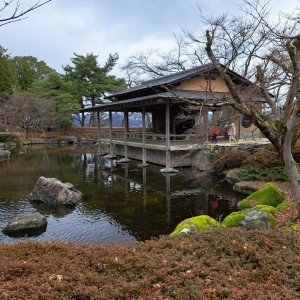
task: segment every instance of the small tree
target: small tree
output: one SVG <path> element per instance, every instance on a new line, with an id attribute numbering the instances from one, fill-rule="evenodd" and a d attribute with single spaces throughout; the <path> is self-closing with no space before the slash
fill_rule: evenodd
<path id="1" fill-rule="evenodd" d="M 46 126 L 50 125 L 54 120 L 54 116 L 52 110 L 53 104 L 47 99 L 36 94 L 12 94 L 2 105 L 2 110 L 6 117 L 6 121 L 8 125 L 15 126 L 19 126 L 25 131 L 26 135 L 26 139 L 28 140 L 30 131 L 36 129 Z"/>

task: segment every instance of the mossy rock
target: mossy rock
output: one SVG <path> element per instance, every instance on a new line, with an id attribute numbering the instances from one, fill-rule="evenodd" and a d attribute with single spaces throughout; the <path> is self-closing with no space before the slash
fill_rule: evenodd
<path id="1" fill-rule="evenodd" d="M 258 205 L 266 205 L 271 206 L 276 208 L 276 207 L 284 201 L 284 195 L 282 191 L 273 183 L 267 183 L 264 188 L 261 189 L 253 193 L 246 198 L 246 199 L 242 200 L 242 207 L 245 208 L 249 207 L 248 205 L 252 206 L 251 205 L 249 200 L 254 200 L 258 201 Z"/>
<path id="2" fill-rule="evenodd" d="M 219 222 L 207 215 L 200 215 L 202 216 L 193 217 L 185 220 L 178 224 L 175 229 L 169 236 L 173 236 L 188 233 L 191 231 L 208 231 L 220 227 L 220 226 Z"/>
<path id="3" fill-rule="evenodd" d="M 257 188 L 252 186 L 248 183 L 244 181 L 240 181 L 242 182 L 237 182 L 233 187 L 233 191 L 235 191 L 235 192 L 247 195 L 249 195 L 257 191 L 258 190 Z"/>
<path id="4" fill-rule="evenodd" d="M 234 212 L 230 214 L 225 218 L 221 224 L 224 227 L 239 227 L 242 220 L 244 220 L 247 210 L 243 210 L 243 211 Z"/>
<path id="5" fill-rule="evenodd" d="M 256 205 L 254 208 L 267 212 L 273 214 L 277 211 L 277 208 L 272 207 L 274 206 L 264 205 Z"/>
<path id="6" fill-rule="evenodd" d="M 283 202 L 279 204 L 276 208 L 277 211 L 279 211 L 283 210 L 288 207 L 288 202 L 287 201 L 283 201 Z"/>
<path id="7" fill-rule="evenodd" d="M 264 205 L 258 205 L 255 207 L 250 209 L 246 209 L 238 212 L 234 212 L 227 216 L 223 221 L 221 225 L 223 227 L 248 227 L 249 222 L 246 222 L 249 215 L 256 213 L 254 214 L 259 214 L 259 212 L 263 212 L 268 215 L 264 215 L 265 221 L 266 221 L 266 216 L 268 221 L 266 222 L 262 221 L 252 223 L 255 224 L 256 228 L 249 228 L 252 229 L 263 229 L 274 228 L 276 224 L 276 220 L 272 213 L 276 211 L 276 209 L 272 207 Z"/>
<path id="8" fill-rule="evenodd" d="M 254 207 L 254 209 L 258 209 L 267 213 L 268 213 L 268 217 L 270 222 L 271 228 L 274 229 L 277 222 L 276 219 L 273 214 L 277 211 L 278 211 L 278 209 L 273 207 L 274 206 L 262 205 L 258 205 Z"/>

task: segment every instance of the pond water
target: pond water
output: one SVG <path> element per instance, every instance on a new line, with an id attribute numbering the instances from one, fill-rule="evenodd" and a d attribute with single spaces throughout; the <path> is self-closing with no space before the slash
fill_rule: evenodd
<path id="1" fill-rule="evenodd" d="M 187 218 L 201 214 L 207 214 L 218 219 L 222 219 L 231 212 L 236 210 L 237 197 L 229 185 L 223 182 L 217 182 L 208 176 L 202 178 L 196 183 L 187 179 L 190 169 L 186 168 L 174 175 L 164 175 L 160 173 L 161 166 L 152 165 L 147 168 L 139 169 L 136 162 L 124 165 L 120 165 L 104 157 L 97 156 L 95 147 L 90 146 L 76 146 L 72 147 L 41 147 L 13 148 L 10 160 L 0 161 L 0 229 L 15 218 L 38 211 L 47 217 L 48 225 L 46 231 L 37 236 L 30 237 L 31 240 L 46 241 L 61 240 L 59 241 L 80 243 L 93 242 L 107 243 L 111 241 L 118 243 L 147 239 L 172 232 L 178 223 Z M 74 208 L 54 208 L 41 204 L 31 203 L 25 199 L 40 176 L 53 177 L 65 182 L 70 182 L 83 193 L 83 200 Z M 26 240 L 30 238 L 15 238 L 4 235 L 0 230 L 0 242 L 9 243 Z"/>

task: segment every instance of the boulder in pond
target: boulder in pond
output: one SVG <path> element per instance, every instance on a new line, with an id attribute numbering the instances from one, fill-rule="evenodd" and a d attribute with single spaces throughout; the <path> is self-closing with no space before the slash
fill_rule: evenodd
<path id="1" fill-rule="evenodd" d="M 11 222 L 5 227 L 3 228 L 2 232 L 5 234 L 12 236 L 34 235 L 45 231 L 47 226 L 47 221 L 46 217 L 39 213 L 35 213 L 33 214 L 24 216 L 20 218 L 16 219 Z"/>
<path id="2" fill-rule="evenodd" d="M 10 156 L 11 152 L 8 150 L 0 150 L 0 160 L 8 159 Z"/>
<path id="3" fill-rule="evenodd" d="M 64 183 L 55 178 L 46 178 L 41 176 L 36 183 L 35 186 L 29 196 L 29 198 L 31 201 L 47 203 L 47 204 L 56 205 L 73 206 L 77 204 L 81 199 L 82 193 L 75 188 L 71 183 Z"/>

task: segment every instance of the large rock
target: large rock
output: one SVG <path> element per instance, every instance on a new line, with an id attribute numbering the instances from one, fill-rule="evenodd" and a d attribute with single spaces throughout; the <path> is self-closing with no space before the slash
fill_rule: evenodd
<path id="1" fill-rule="evenodd" d="M 257 209 L 252 209 L 246 213 L 244 219 L 240 222 L 241 226 L 248 228 L 246 229 L 250 229 L 263 230 L 270 229 L 273 227 L 271 223 L 272 221 L 270 218 L 270 214 L 269 214 L 265 211 L 264 211 Z"/>
<path id="2" fill-rule="evenodd" d="M 41 176 L 36 183 L 36 184 L 29 197 L 31 201 L 41 202 L 54 205 L 75 206 L 81 199 L 82 193 L 76 189 L 74 187 L 71 183 L 64 183 L 54 178 L 46 178 Z"/>
<path id="3" fill-rule="evenodd" d="M 253 206 L 260 205 L 266 205 L 271 206 L 276 208 L 279 205 L 284 201 L 284 193 L 273 183 L 267 183 L 263 188 L 251 194 L 245 199 L 243 199 L 239 205 L 243 208 L 249 208 Z"/>
<path id="4" fill-rule="evenodd" d="M 233 187 L 233 191 L 235 191 L 235 192 L 247 195 L 249 195 L 257 191 L 259 189 L 244 181 L 239 182 L 235 183 Z"/>
<path id="5" fill-rule="evenodd" d="M 67 136 L 66 138 L 66 142 L 69 144 L 77 144 L 78 142 L 77 138 L 75 137 L 77 136 Z"/>
<path id="6" fill-rule="evenodd" d="M 30 235 L 43 232 L 46 230 L 47 224 L 47 218 L 39 213 L 33 213 L 35 214 L 27 215 L 25 216 L 14 220 L 10 223 L 2 230 L 4 234 L 15 236 L 19 236 L 27 234 Z"/>
<path id="7" fill-rule="evenodd" d="M 244 227 L 248 229 L 258 229 L 258 230 L 274 228 L 276 224 L 276 220 L 272 213 L 273 213 L 277 210 L 270 206 L 259 205 L 253 208 L 231 213 L 224 219 L 222 223 L 222 227 Z"/>
<path id="8" fill-rule="evenodd" d="M 226 175 L 225 179 L 228 183 L 233 184 L 234 184 L 240 181 L 238 174 L 239 170 L 240 169 L 231 169 L 231 171 L 230 169 Z"/>
<path id="9" fill-rule="evenodd" d="M 0 150 L 0 160 L 6 159 L 10 157 L 11 152 L 8 150 Z"/>
<path id="10" fill-rule="evenodd" d="M 170 235 L 170 236 L 174 236 L 184 234 L 186 234 L 192 231 L 207 231 L 212 230 L 215 228 L 219 228 L 220 226 L 219 222 L 216 220 L 207 215 L 201 215 L 199 216 L 190 218 L 183 221 L 178 224 L 175 229 Z"/>

